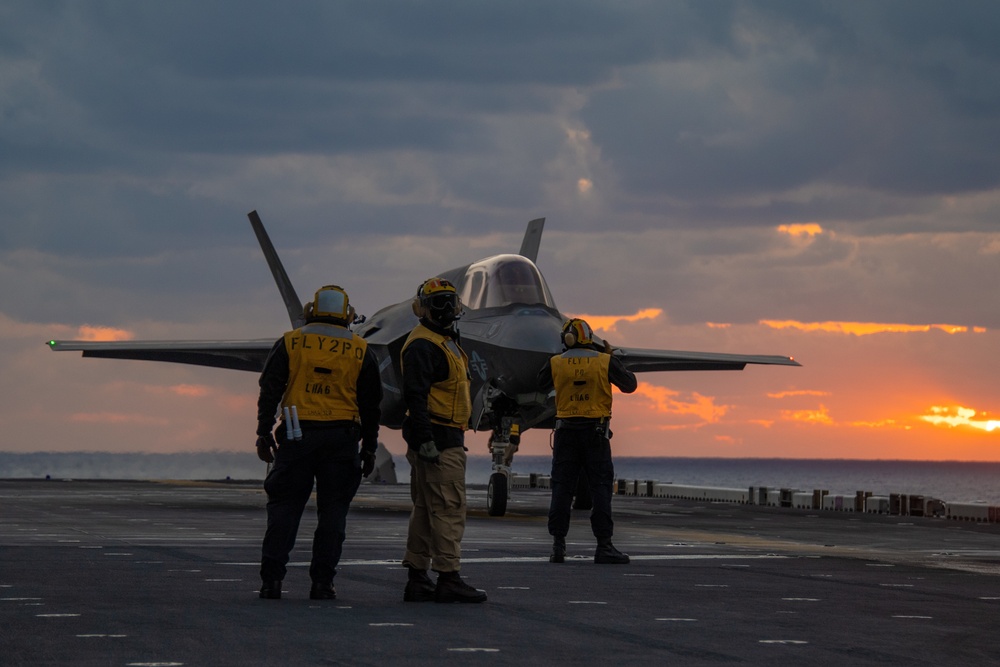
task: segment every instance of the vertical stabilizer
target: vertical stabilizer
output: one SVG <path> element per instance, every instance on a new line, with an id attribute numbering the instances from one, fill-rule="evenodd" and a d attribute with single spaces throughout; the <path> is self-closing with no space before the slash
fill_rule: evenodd
<path id="1" fill-rule="evenodd" d="M 248 214 L 249 219 L 284 302 L 293 328 L 299 328 L 305 323 L 303 312 L 303 305 L 298 297 L 282 264 L 255 209 Z"/>
<path id="2" fill-rule="evenodd" d="M 537 262 L 537 256 L 540 244 L 542 232 L 544 226 L 545 218 L 538 218 L 529 222 L 524 236 L 519 254 L 529 259 L 533 262 Z"/>

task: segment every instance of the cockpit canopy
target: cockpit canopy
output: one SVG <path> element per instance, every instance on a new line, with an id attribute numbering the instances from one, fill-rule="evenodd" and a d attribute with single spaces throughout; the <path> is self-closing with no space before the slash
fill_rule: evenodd
<path id="1" fill-rule="evenodd" d="M 472 310 L 507 306 L 513 304 L 542 305 L 549 308 L 556 309 L 552 297 L 542 276 L 532 261 L 520 255 L 512 254 L 496 255 L 471 265 L 467 269 L 460 293 L 461 301 L 465 307 Z"/>

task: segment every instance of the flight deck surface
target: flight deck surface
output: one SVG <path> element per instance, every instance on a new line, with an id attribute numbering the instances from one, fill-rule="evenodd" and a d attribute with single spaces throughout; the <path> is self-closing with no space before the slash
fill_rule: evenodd
<path id="1" fill-rule="evenodd" d="M 445 660 L 454 665 L 572 664 L 783 665 L 980 665 L 1000 663 L 1000 528 L 997 524 L 615 496 L 615 545 L 632 556 L 631 565 L 595 565 L 587 511 L 574 511 L 566 564 L 548 564 L 547 491 L 514 490 L 505 517 L 486 516 L 484 487 L 469 489 L 469 521 L 463 543 L 463 578 L 490 595 L 485 605 L 403 603 L 404 570 L 400 565 L 410 504 L 407 485 L 361 487 L 349 517 L 348 535 L 332 601 L 310 601 L 307 566 L 316 508 L 307 506 L 281 600 L 257 599 L 259 553 L 265 522 L 265 497 L 258 483 L 0 480 L 0 661 L 5 665 L 421 665 Z"/>

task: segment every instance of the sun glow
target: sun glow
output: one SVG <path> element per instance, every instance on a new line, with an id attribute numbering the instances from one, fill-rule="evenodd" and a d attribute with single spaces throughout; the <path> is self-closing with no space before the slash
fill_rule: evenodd
<path id="1" fill-rule="evenodd" d="M 953 428 L 960 427 L 968 427 L 991 432 L 1000 430 L 1000 420 L 975 419 L 977 411 L 973 409 L 960 406 L 931 406 L 928 414 L 920 416 L 921 420 L 937 426 L 945 426 Z"/>

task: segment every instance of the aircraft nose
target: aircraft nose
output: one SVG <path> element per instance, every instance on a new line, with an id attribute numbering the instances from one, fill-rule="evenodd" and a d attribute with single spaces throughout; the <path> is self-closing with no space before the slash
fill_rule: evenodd
<path id="1" fill-rule="evenodd" d="M 560 341 L 561 319 L 548 313 L 542 315 L 505 317 L 493 332 L 493 337 L 487 337 L 487 341 L 493 349 L 494 362 L 490 373 L 500 389 L 510 396 L 538 392 L 537 374 L 553 355 L 559 354 L 563 349 Z"/>

